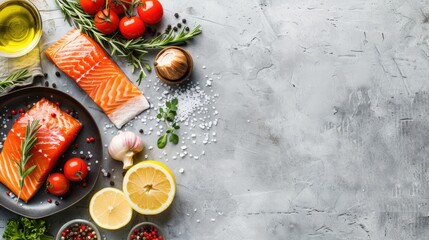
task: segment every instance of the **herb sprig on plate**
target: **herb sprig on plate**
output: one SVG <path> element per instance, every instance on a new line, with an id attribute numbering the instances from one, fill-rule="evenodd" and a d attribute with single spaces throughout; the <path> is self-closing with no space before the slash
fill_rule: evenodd
<path id="1" fill-rule="evenodd" d="M 174 144 L 178 144 L 179 140 L 179 136 L 174 131 L 180 129 L 180 127 L 176 121 L 175 119 L 177 114 L 178 104 L 178 100 L 179 99 L 175 98 L 170 101 L 165 102 L 166 108 L 164 108 L 160 107 L 157 116 L 158 119 L 164 120 L 168 128 L 167 129 L 166 133 L 162 135 L 158 138 L 157 144 L 158 148 L 163 149 L 166 145 L 168 140 Z"/>
<path id="2" fill-rule="evenodd" d="M 76 0 L 56 0 L 66 18 L 66 19 L 74 21 L 74 25 L 97 42 L 108 52 L 113 56 L 126 59 L 130 62 L 133 67 L 133 71 L 138 70 L 140 71 L 138 76 L 137 83 L 140 84 L 142 80 L 146 75 L 146 71 L 151 71 L 151 67 L 148 62 L 144 57 L 150 49 L 160 49 L 172 45 L 178 45 L 185 44 L 186 42 L 202 32 L 201 26 L 199 25 L 194 28 L 187 31 L 183 27 L 176 35 L 173 29 L 166 33 L 164 33 L 151 40 L 140 38 L 131 40 L 127 40 L 119 36 L 119 34 L 115 34 L 112 36 L 107 36 L 97 30 L 93 20 L 94 17 L 84 12 Z"/>
<path id="3" fill-rule="evenodd" d="M 25 129 L 25 135 L 24 139 L 21 143 L 21 161 L 15 161 L 18 169 L 19 177 L 19 188 L 20 188 L 17 200 L 18 201 L 21 193 L 24 186 L 24 179 L 33 171 L 34 171 L 37 166 L 33 165 L 29 167 L 26 166 L 29 160 L 33 156 L 30 152 L 35 145 L 38 139 L 36 135 L 41 126 L 39 124 L 39 120 L 34 120 L 32 123 L 27 125 Z"/>
<path id="4" fill-rule="evenodd" d="M 3 80 L 0 80 L 0 91 L 3 91 L 12 86 L 23 82 L 32 76 L 28 74 L 28 70 L 24 69 L 25 70 L 19 70 L 14 72 L 7 77 Z"/>

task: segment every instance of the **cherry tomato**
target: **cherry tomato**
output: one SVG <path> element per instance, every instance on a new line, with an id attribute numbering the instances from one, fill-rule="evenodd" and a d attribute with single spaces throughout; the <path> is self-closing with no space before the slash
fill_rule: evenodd
<path id="1" fill-rule="evenodd" d="M 47 180 L 47 191 L 56 196 L 61 196 L 68 192 L 70 186 L 69 181 L 62 173 L 52 173 L 54 174 L 50 174 Z"/>
<path id="2" fill-rule="evenodd" d="M 67 161 L 64 166 L 64 174 L 67 179 L 71 181 L 79 181 L 83 180 L 87 176 L 88 170 L 87 165 L 85 161 L 79 158 L 72 158 L 68 160 Z"/>
<path id="3" fill-rule="evenodd" d="M 131 2 L 130 0 L 108 0 L 108 4 L 109 8 L 115 12 L 119 15 L 124 13 L 124 5 L 127 10 L 130 6 Z"/>
<path id="4" fill-rule="evenodd" d="M 94 20 L 95 26 L 99 31 L 105 34 L 110 34 L 114 32 L 118 29 L 119 23 L 119 18 L 117 14 L 112 10 L 106 9 L 103 10 L 98 12 L 96 15 Z"/>
<path id="5" fill-rule="evenodd" d="M 162 18 L 163 14 L 163 8 L 161 4 L 158 0 L 142 0 L 137 8 L 137 11 L 139 16 L 143 21 L 144 22 L 148 24 L 155 24 L 160 22 Z"/>
<path id="6" fill-rule="evenodd" d="M 96 13 L 104 8 L 106 2 L 105 1 L 107 0 L 80 0 L 80 4 L 82 8 L 86 13 L 91 14 L 96 14 Z"/>
<path id="7" fill-rule="evenodd" d="M 127 39 L 135 39 L 140 37 L 143 36 L 143 35 L 145 31 L 145 27 L 144 23 L 139 17 L 135 16 L 129 17 L 125 16 L 121 19 L 120 23 L 119 28 L 122 35 L 123 36 Z"/>

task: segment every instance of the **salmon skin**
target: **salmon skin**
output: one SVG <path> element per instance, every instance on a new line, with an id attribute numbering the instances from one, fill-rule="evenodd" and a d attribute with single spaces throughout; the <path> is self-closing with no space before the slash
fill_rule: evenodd
<path id="1" fill-rule="evenodd" d="M 121 128 L 126 123 L 145 110 L 149 108 L 149 104 L 147 100 L 140 90 L 132 83 L 120 69 L 110 58 L 108 54 L 95 42 L 89 37 L 81 32 L 77 29 L 73 29 L 46 50 L 45 52 L 48 58 L 60 69 L 75 81 L 77 85 L 85 91 L 91 98 L 105 113 L 117 128 Z"/>
<path id="2" fill-rule="evenodd" d="M 0 155 L 0 181 L 16 195 L 18 196 L 19 192 L 19 175 L 17 165 L 15 161 L 21 161 L 21 142 L 24 140 L 26 127 L 35 120 L 39 120 L 40 128 L 36 135 L 38 139 L 31 151 L 32 156 L 27 163 L 26 169 L 34 165 L 38 166 L 24 179 L 24 184 L 20 197 L 23 201 L 28 202 L 45 182 L 48 175 L 60 157 L 74 140 L 82 127 L 81 123 L 63 111 L 53 103 L 42 97 L 29 111 L 19 117 L 10 130 L 3 145 L 3 149 Z"/>

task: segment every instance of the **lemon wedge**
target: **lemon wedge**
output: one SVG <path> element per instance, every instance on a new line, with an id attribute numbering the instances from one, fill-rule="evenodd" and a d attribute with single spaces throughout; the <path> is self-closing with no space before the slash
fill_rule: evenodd
<path id="1" fill-rule="evenodd" d="M 95 223 L 102 228 L 111 230 L 118 229 L 124 226 L 129 223 L 132 217 L 132 209 L 125 196 L 123 192 L 115 188 L 107 187 L 95 193 L 91 199 L 89 206 L 89 211 L 90 215 Z"/>
<path id="2" fill-rule="evenodd" d="M 127 200 L 133 209 L 138 212 L 145 215 L 154 215 L 162 212 L 168 208 L 172 202 L 174 198 L 176 190 L 176 184 L 174 176 L 170 169 L 165 165 L 157 161 L 152 160 L 148 160 L 137 164 L 128 170 L 124 177 L 123 186 L 123 191 Z"/>

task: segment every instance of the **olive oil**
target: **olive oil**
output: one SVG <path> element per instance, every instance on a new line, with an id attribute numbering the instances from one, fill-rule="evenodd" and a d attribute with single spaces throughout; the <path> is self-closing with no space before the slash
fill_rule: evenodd
<path id="1" fill-rule="evenodd" d="M 30 51 L 37 43 L 41 36 L 42 31 L 41 24 L 41 20 L 36 8 L 30 2 L 19 0 L 11 0 L 13 1 L 8 1 L 0 5 L 0 55 L 11 56 L 17 56 L 22 55 Z"/>

